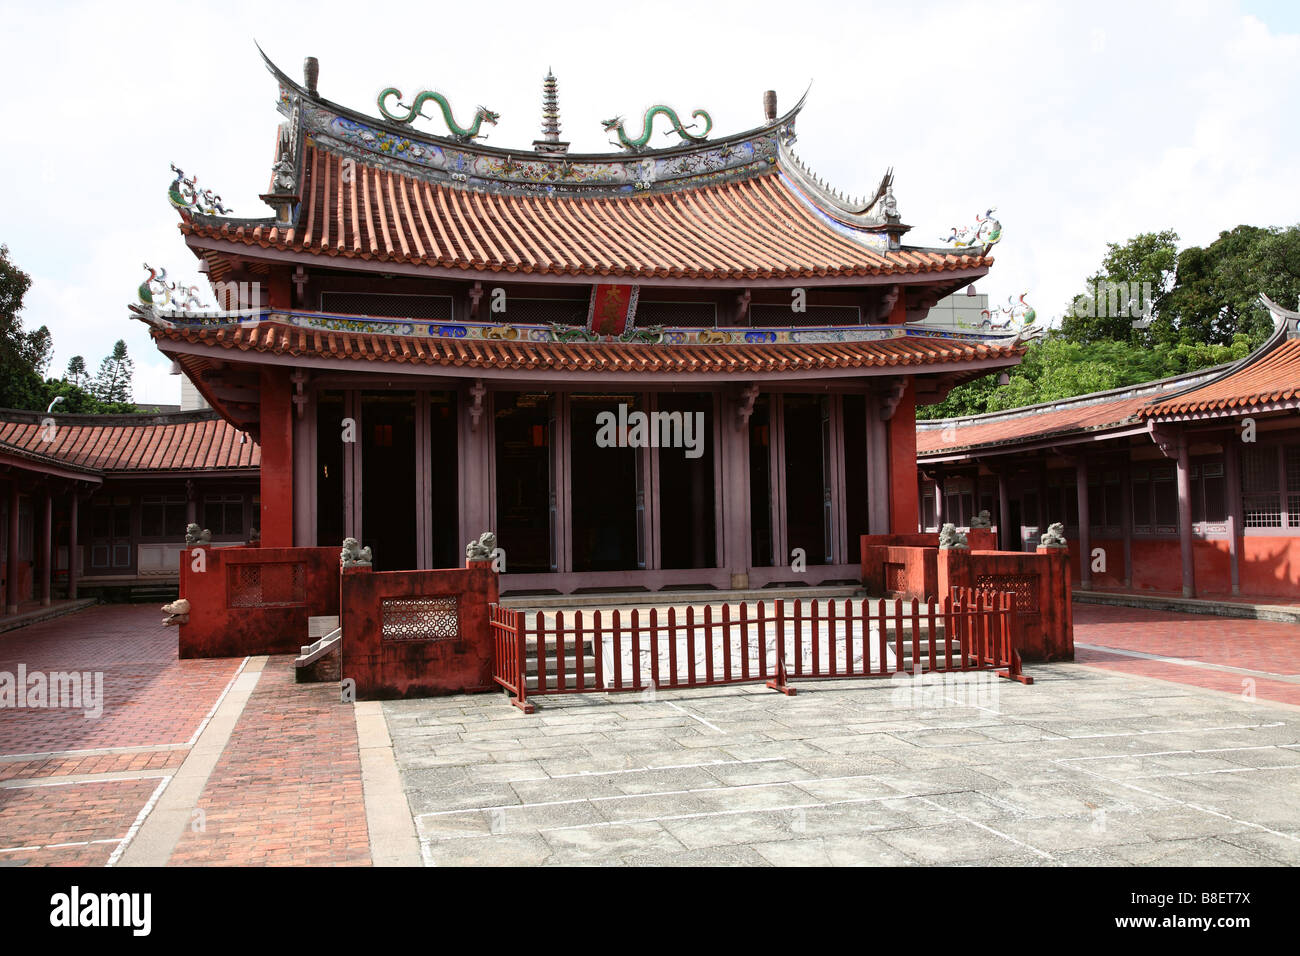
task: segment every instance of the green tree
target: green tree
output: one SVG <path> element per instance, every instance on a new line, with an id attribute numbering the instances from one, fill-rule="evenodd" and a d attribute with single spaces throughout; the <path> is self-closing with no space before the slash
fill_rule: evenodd
<path id="1" fill-rule="evenodd" d="M 88 373 L 85 362 L 84 357 L 80 355 L 75 355 L 70 359 L 64 376 L 65 380 L 76 386 L 83 387 L 88 379 Z"/>
<path id="2" fill-rule="evenodd" d="M 1231 362 L 1246 356 L 1253 346 L 1247 335 L 1239 333 L 1230 345 L 1159 342 L 1149 348 L 1136 348 L 1127 343 L 1105 340 L 1089 343 L 1072 342 L 1063 333 L 1055 333 L 1029 346 L 1022 364 L 1009 372 L 1010 383 L 999 387 L 991 375 L 954 389 L 942 403 L 918 409 L 918 419 L 945 418 L 1005 410 L 1134 385 Z"/>
<path id="3" fill-rule="evenodd" d="M 58 414 L 127 414 L 143 411 L 131 402 L 102 402 L 84 387 L 66 380 L 50 378 L 46 381 L 40 406 L 41 409 L 47 408 L 56 396 L 61 396 L 64 400 L 54 409 Z"/>
<path id="4" fill-rule="evenodd" d="M 1061 328 L 1066 337 L 1075 342 L 1086 343 L 1105 340 L 1146 343 L 1153 338 L 1163 337 L 1158 330 L 1169 327 L 1171 321 L 1166 311 L 1166 303 L 1175 285 L 1178 262 L 1177 235 L 1172 229 L 1140 234 L 1123 243 L 1108 243 L 1100 269 L 1085 282 L 1086 290 L 1072 301 L 1062 321 Z M 1134 320 L 1150 318 L 1149 325 Z"/>
<path id="5" fill-rule="evenodd" d="M 24 297 L 31 285 L 31 278 L 10 260 L 8 247 L 0 244 L 0 407 L 31 409 L 37 407 L 41 394 L 41 374 L 33 365 L 34 354 L 39 351 L 39 343 L 48 340 L 48 331 L 43 329 L 31 334 L 24 333 L 20 316 Z"/>
<path id="6" fill-rule="evenodd" d="M 133 362 L 128 355 L 126 343 L 119 339 L 115 344 L 111 353 L 102 360 L 91 391 L 95 398 L 104 403 L 131 403 Z"/>
<path id="7" fill-rule="evenodd" d="M 1169 298 L 1169 309 L 1176 322 L 1178 341 L 1229 345 L 1237 334 L 1244 333 L 1257 346 L 1272 332 L 1271 318 L 1257 298 L 1261 292 L 1290 309 L 1300 296 L 1300 226 L 1267 228 L 1241 225 L 1222 233 L 1209 247 L 1189 247 L 1179 254 L 1176 284 Z"/>

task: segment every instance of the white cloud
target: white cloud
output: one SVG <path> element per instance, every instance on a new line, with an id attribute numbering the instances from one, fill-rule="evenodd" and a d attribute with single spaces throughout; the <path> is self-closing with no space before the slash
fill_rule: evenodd
<path id="1" fill-rule="evenodd" d="M 980 287 L 999 300 L 1026 290 L 1042 316 L 1057 314 L 1099 263 L 1106 242 L 1173 226 L 1187 242 L 1204 243 L 1241 222 L 1287 225 L 1300 221 L 1294 157 L 1300 154 L 1300 36 L 1280 33 L 1233 4 L 1111 3 L 1051 7 L 1034 3 L 828 4 L 759 2 L 740 5 L 673 4 L 586 16 L 541 16 L 535 4 L 455 7 L 391 16 L 358 16 L 356 5 L 331 2 L 267 5 L 237 0 L 189 6 L 179 21 L 171 3 L 139 3 L 130 11 L 89 3 L 34 5 L 7 15 L 7 56 L 0 64 L 0 100 L 10 121 L 0 126 L 0 239 L 35 280 L 24 319 L 30 328 L 47 323 L 55 337 L 57 371 L 77 352 L 93 367 L 123 337 L 137 363 L 137 397 L 174 402 L 177 387 L 141 326 L 126 317 L 146 260 L 190 281 L 198 277 L 164 196 L 172 161 L 214 187 L 241 216 L 269 214 L 257 197 L 267 186 L 276 125 L 275 88 L 252 47 L 254 38 L 294 76 L 307 53 L 321 58 L 321 90 L 327 97 L 371 113 L 380 88 L 437 87 L 448 93 L 462 122 L 480 102 L 503 114 L 489 142 L 527 148 L 538 131 L 541 78 L 549 65 L 559 76 L 563 133 L 580 150 L 606 149 L 601 119 L 620 113 L 634 126 L 652 102 L 711 110 L 719 134 L 761 122 L 761 93 L 775 87 L 785 108 L 815 79 L 800 126 L 800 154 L 821 174 L 850 193 L 869 192 L 891 164 L 911 242 L 928 245 L 993 204 L 1005 226 L 993 273 Z"/>

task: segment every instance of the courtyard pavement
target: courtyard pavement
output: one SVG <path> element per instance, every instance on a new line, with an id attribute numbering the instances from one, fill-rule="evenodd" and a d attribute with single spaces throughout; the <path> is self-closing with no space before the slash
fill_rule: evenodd
<path id="1" fill-rule="evenodd" d="M 1292 625 L 1095 606 L 1076 606 L 1077 664 L 1029 665 L 1033 687 L 991 679 L 963 685 L 892 680 L 802 683 L 792 699 L 755 685 L 667 692 L 537 698 L 538 713 L 524 716 L 497 694 L 358 705 L 340 703 L 337 685 L 295 685 L 290 657 L 178 661 L 174 633 L 153 607 L 103 606 L 0 635 L 0 672 L 74 670 L 104 674 L 103 713 L 91 718 L 84 707 L 0 709 L 0 865 L 277 864 L 766 864 L 1293 865 L 1300 863 L 1300 665 L 1300 636 Z"/>

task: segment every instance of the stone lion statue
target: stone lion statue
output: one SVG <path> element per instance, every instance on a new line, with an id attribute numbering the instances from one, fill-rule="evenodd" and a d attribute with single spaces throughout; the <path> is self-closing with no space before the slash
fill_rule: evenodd
<path id="1" fill-rule="evenodd" d="M 990 511 L 985 509 L 971 519 L 970 526 L 971 529 L 991 529 L 992 525 Z"/>
<path id="2" fill-rule="evenodd" d="M 191 606 L 187 599 L 182 598 L 161 607 L 161 610 L 170 615 L 162 621 L 164 626 L 174 626 L 188 623 Z"/>
<path id="3" fill-rule="evenodd" d="M 939 534 L 939 549 L 968 549 L 969 547 L 966 535 L 957 531 L 955 525 L 951 523 L 945 523 L 942 527 Z"/>
<path id="4" fill-rule="evenodd" d="M 1054 547 L 1063 548 L 1067 546 L 1067 540 L 1065 537 L 1063 524 L 1059 522 L 1049 524 L 1047 530 L 1040 536 L 1039 543 L 1039 547 Z"/>
<path id="5" fill-rule="evenodd" d="M 211 531 L 207 529 L 201 529 L 197 523 L 189 523 L 186 528 L 185 540 L 187 547 L 210 544 L 211 542 Z"/>
<path id="6" fill-rule="evenodd" d="M 469 542 L 466 547 L 466 561 L 490 561 L 496 548 L 496 535 L 489 531 L 484 533 L 475 541 Z"/>
<path id="7" fill-rule="evenodd" d="M 372 549 L 368 547 L 362 548 L 359 541 L 352 537 L 344 538 L 340 558 L 340 564 L 341 568 L 356 567 L 367 567 L 372 566 Z"/>

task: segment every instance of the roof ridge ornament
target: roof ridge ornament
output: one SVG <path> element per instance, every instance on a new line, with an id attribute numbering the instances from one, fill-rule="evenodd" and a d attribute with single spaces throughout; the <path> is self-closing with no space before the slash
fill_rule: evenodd
<path id="1" fill-rule="evenodd" d="M 701 143 L 707 139 L 713 125 L 710 114 L 703 109 L 697 109 L 691 112 L 692 118 L 704 120 L 705 127 L 702 133 L 691 133 L 687 131 L 694 128 L 699 124 L 694 122 L 688 126 L 684 126 L 675 110 L 665 105 L 653 105 L 644 112 L 643 119 L 643 128 L 641 134 L 634 138 L 629 138 L 624 128 L 624 119 L 621 115 L 601 121 L 605 131 L 616 133 L 618 139 L 609 141 L 629 152 L 639 152 L 645 150 L 652 134 L 654 118 L 658 115 L 665 115 L 672 122 L 673 129 L 665 131 L 664 135 L 671 135 L 675 133 L 684 141 L 690 143 Z"/>
<path id="2" fill-rule="evenodd" d="M 986 250 L 998 242 L 1001 235 L 1001 224 L 993 215 L 997 207 L 990 207 L 983 215 L 977 214 L 975 218 L 975 224 L 962 227 L 953 227 L 949 236 L 941 238 L 942 242 L 951 243 L 955 248 L 981 246 Z"/>
<path id="3" fill-rule="evenodd" d="M 432 100 L 440 107 L 445 122 L 453 138 L 464 143 L 486 138 L 486 134 L 479 133 L 484 121 L 495 126 L 501 115 L 481 105 L 477 107 L 472 124 L 466 128 L 455 121 L 449 101 L 442 93 L 426 90 L 417 94 L 410 107 L 401 102 L 402 92 L 396 88 L 390 87 L 380 91 L 377 102 L 380 113 L 388 120 L 405 125 L 411 125 L 416 117 L 423 116 L 422 111 L 425 103 Z M 404 117 L 389 111 L 385 102 L 391 96 L 396 98 L 398 107 L 405 108 L 408 112 Z"/>
<path id="4" fill-rule="evenodd" d="M 182 170 L 172 163 L 169 168 L 177 175 L 168 188 L 168 201 L 176 208 L 186 212 L 197 212 L 203 215 L 229 214 L 233 210 L 223 205 L 220 196 L 215 194 L 209 189 L 200 190 L 197 186 L 197 176 L 186 178 Z"/>
<path id="5" fill-rule="evenodd" d="M 993 331 L 1009 330 L 1014 326 L 1018 326 L 1021 330 L 1033 326 L 1036 320 L 1036 310 L 1025 301 L 1028 292 L 1020 294 L 1017 301 L 1014 295 L 1008 297 L 1008 305 L 997 307 L 997 313 L 1002 316 L 1006 316 L 1005 320 L 994 322 L 994 312 L 988 309 L 980 311 L 983 318 L 980 324 L 982 328 L 987 328 Z"/>
<path id="6" fill-rule="evenodd" d="M 532 144 L 538 152 L 548 154 L 562 154 L 567 152 L 569 144 L 560 140 L 560 113 L 558 103 L 558 80 L 548 66 L 548 71 L 543 80 L 543 102 L 541 131 L 543 136 Z"/>
<path id="7" fill-rule="evenodd" d="M 197 286 L 185 286 L 175 282 L 167 282 L 167 272 L 165 268 L 155 269 L 144 262 L 143 267 L 150 275 L 138 286 L 138 297 L 141 304 L 146 310 L 154 313 L 175 303 L 175 310 L 187 313 L 203 311 L 211 307 L 199 301 Z"/>

